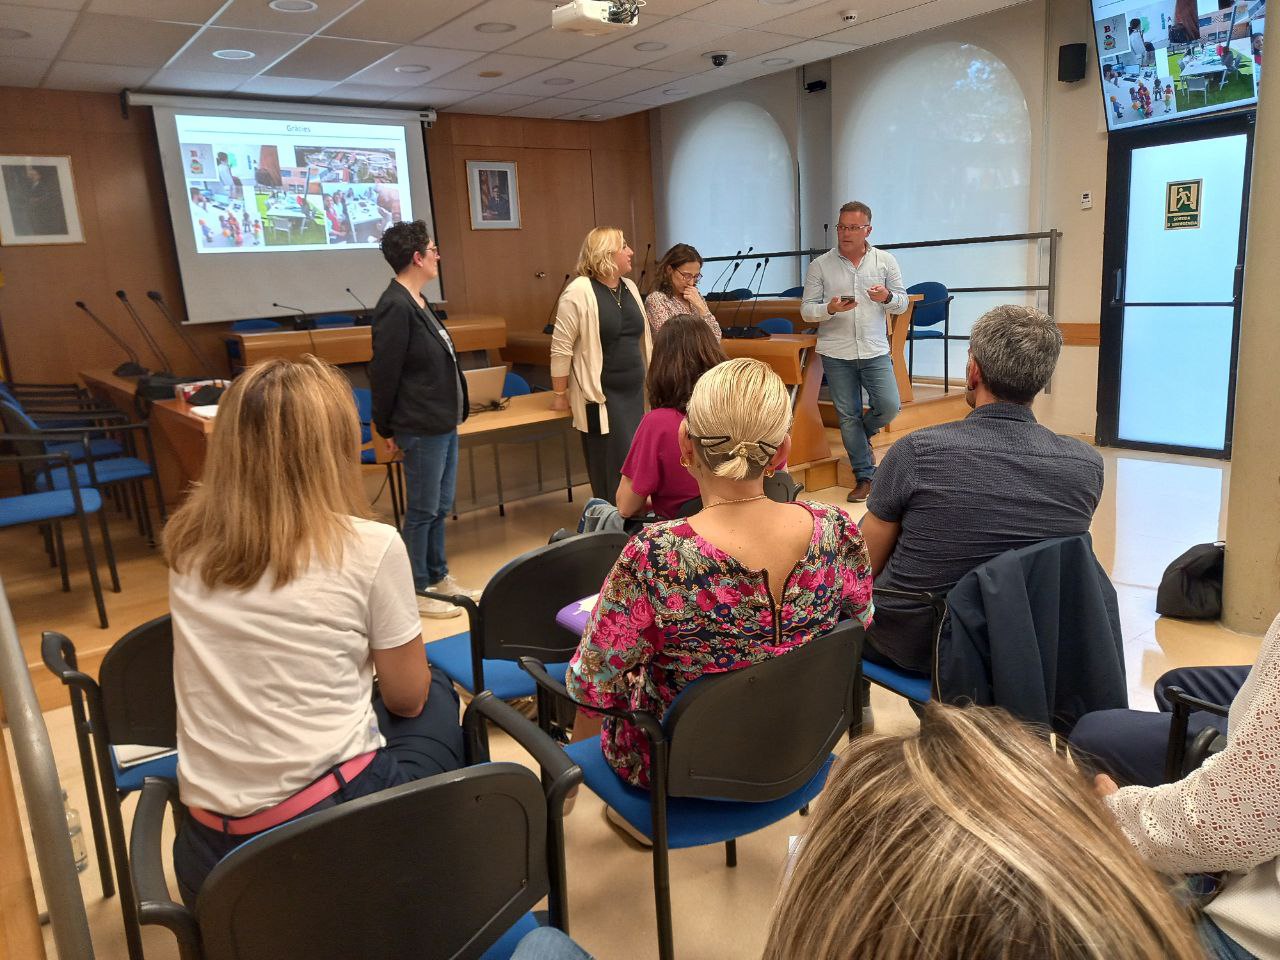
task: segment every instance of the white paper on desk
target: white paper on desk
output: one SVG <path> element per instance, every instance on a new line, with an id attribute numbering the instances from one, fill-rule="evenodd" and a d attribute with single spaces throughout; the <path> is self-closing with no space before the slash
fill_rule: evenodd
<path id="1" fill-rule="evenodd" d="M 586 597 L 579 601 L 578 608 L 578 612 L 589 614 L 594 610 L 599 598 L 599 593 Z"/>
<path id="2" fill-rule="evenodd" d="M 215 404 L 210 405 L 200 405 L 191 407 L 190 412 L 199 417 L 206 419 L 215 419 L 219 407 Z"/>
<path id="3" fill-rule="evenodd" d="M 176 753 L 175 749 L 164 747 L 141 745 L 114 745 L 117 764 L 123 769 Z"/>

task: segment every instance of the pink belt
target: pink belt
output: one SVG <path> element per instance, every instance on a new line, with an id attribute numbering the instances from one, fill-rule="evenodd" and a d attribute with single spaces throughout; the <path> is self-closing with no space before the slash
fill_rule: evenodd
<path id="1" fill-rule="evenodd" d="M 241 818 L 227 818 L 196 807 L 189 807 L 188 811 L 197 822 L 210 829 L 236 836 L 248 835 L 268 830 L 306 812 L 335 793 L 367 768 L 378 752 L 372 751 L 347 760 L 336 769 L 281 802 L 269 808 Z"/>

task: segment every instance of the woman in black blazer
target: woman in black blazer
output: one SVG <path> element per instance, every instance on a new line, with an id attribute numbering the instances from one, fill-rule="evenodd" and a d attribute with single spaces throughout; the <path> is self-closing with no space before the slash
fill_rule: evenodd
<path id="1" fill-rule="evenodd" d="M 373 355 L 369 368 L 374 427 L 387 441 L 388 455 L 401 451 L 405 473 L 406 513 L 403 533 L 413 570 L 415 589 L 479 598 L 480 592 L 462 587 L 449 573 L 445 553 L 445 522 L 453 510 L 458 452 L 457 426 L 468 414 L 468 393 L 450 336 L 422 296 L 421 289 L 438 275 L 440 255 L 423 221 L 397 222 L 384 232 L 381 242 L 382 253 L 396 275 L 375 306 L 372 330 Z M 418 596 L 419 611 L 426 617 L 446 618 L 460 615 L 462 608 Z"/>

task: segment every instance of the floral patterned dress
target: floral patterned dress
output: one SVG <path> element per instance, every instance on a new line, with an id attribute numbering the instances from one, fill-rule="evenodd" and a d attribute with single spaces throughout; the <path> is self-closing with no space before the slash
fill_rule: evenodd
<path id="1" fill-rule="evenodd" d="M 773 599 L 767 571 L 754 571 L 698 535 L 685 519 L 652 524 L 630 539 L 606 581 L 566 675 L 566 685 L 573 699 L 590 706 L 647 711 L 660 718 L 686 685 L 707 674 L 728 672 L 784 654 L 829 631 L 841 620 L 855 618 L 866 627 L 872 621 L 872 575 L 868 554 L 855 522 L 837 508 L 800 500 L 813 517 L 813 534 L 807 553 L 787 575 L 780 605 Z M 624 780 L 643 789 L 649 786 L 649 746 L 643 732 L 618 718 L 604 717 L 601 747 L 608 762 Z"/>

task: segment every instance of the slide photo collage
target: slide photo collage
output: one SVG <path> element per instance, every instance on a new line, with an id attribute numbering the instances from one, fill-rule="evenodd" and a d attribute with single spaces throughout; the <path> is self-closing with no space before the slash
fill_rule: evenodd
<path id="1" fill-rule="evenodd" d="M 239 120 L 242 129 L 216 129 L 237 124 L 226 118 L 178 117 L 180 146 L 197 252 L 301 251 L 377 245 L 386 227 L 408 216 L 407 185 L 400 181 L 405 159 L 403 128 L 331 123 L 305 125 L 280 121 Z M 395 132 L 389 143 L 363 132 L 371 130 Z M 318 132 L 329 134 L 302 142 L 290 134 Z M 262 126 L 279 126 L 284 136 L 272 134 Z"/>
<path id="2" fill-rule="evenodd" d="M 1261 73 L 1266 0 L 1220 4 L 1217 0 L 1164 0 L 1158 1 L 1094 2 L 1096 39 L 1100 58 L 1104 99 L 1110 129 L 1211 112 L 1255 102 Z"/>

